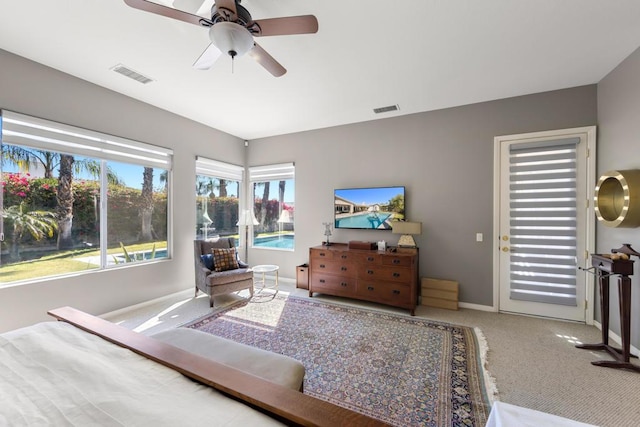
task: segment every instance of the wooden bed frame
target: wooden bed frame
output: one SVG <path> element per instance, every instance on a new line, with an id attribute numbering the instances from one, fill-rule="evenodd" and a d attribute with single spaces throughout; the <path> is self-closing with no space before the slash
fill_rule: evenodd
<path id="1" fill-rule="evenodd" d="M 301 426 L 382 426 L 387 424 L 372 418 L 270 382 L 244 372 L 188 352 L 181 349 L 70 307 L 63 307 L 48 311 L 48 314 L 60 321 L 66 322 L 82 330 L 98 336 L 112 343 L 129 349 L 138 354 L 175 370 L 192 379 L 209 386 L 268 415 L 288 425 Z"/>

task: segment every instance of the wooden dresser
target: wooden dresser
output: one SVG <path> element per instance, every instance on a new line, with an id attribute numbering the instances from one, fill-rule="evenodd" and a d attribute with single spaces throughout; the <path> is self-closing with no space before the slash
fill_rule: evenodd
<path id="1" fill-rule="evenodd" d="M 333 244 L 329 246 L 319 246 L 310 248 L 309 284 L 309 297 L 313 296 L 313 292 L 364 300 L 404 308 L 410 310 L 411 315 L 415 315 L 415 309 L 418 303 L 418 249 L 398 248 L 395 253 L 390 251 L 380 252 L 373 250 L 351 249 L 345 244 Z"/>

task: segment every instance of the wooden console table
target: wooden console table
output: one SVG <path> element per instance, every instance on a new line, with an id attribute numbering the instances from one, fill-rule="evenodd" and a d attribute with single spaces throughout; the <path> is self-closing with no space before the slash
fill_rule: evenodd
<path id="1" fill-rule="evenodd" d="M 619 249 L 612 250 L 613 255 L 592 255 L 592 266 L 596 269 L 599 287 L 602 334 L 602 342 L 595 344 L 584 344 L 576 345 L 577 348 L 593 350 L 604 350 L 613 356 L 615 360 L 602 360 L 590 362 L 594 365 L 620 369 L 628 369 L 640 373 L 640 366 L 630 363 L 630 357 L 637 357 L 630 355 L 631 294 L 631 280 L 629 276 L 633 275 L 633 260 L 617 258 L 616 254 L 622 254 L 640 256 L 640 254 L 631 248 L 629 244 L 625 244 Z M 609 345 L 609 278 L 613 275 L 618 275 L 618 287 L 622 345 L 622 349 L 615 348 Z"/>
<path id="2" fill-rule="evenodd" d="M 329 246 L 319 246 L 310 248 L 309 285 L 309 297 L 313 296 L 313 292 L 364 300 L 385 304 L 403 308 L 410 310 L 410 314 L 414 315 L 418 300 L 418 248 L 413 249 L 401 248 L 393 249 L 382 252 L 374 250 L 356 249 L 349 249 L 347 244 L 335 243 Z"/>

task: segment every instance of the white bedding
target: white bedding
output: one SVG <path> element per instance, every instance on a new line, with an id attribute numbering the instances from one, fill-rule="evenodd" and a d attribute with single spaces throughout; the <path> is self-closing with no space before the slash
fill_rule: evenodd
<path id="1" fill-rule="evenodd" d="M 0 426 L 46 425 L 65 426 L 117 426 L 121 425 L 150 426 L 186 426 L 279 425 L 276 421 L 263 414 L 229 398 L 210 388 L 194 382 L 175 371 L 63 322 L 47 322 L 9 332 L 0 335 Z"/>

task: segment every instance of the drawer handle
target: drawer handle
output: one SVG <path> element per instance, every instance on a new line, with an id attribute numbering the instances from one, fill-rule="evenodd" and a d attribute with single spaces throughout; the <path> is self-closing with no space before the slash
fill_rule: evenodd
<path id="1" fill-rule="evenodd" d="M 374 258 L 373 257 L 369 257 L 368 256 L 367 261 L 374 261 Z"/>
<path id="2" fill-rule="evenodd" d="M 342 260 L 343 259 L 346 259 L 347 257 L 347 255 L 341 255 Z"/>
<path id="3" fill-rule="evenodd" d="M 325 268 L 327 267 L 323 264 L 320 264 L 319 267 L 321 268 Z"/>
<path id="4" fill-rule="evenodd" d="M 393 264 L 399 264 L 400 262 L 400 260 L 398 259 L 393 259 Z"/>
<path id="5" fill-rule="evenodd" d="M 371 275 L 375 273 L 374 272 L 373 270 L 367 270 L 367 274 Z"/>
<path id="6" fill-rule="evenodd" d="M 325 253 L 319 253 L 319 256 L 324 257 L 325 255 Z"/>
<path id="7" fill-rule="evenodd" d="M 343 266 L 341 268 L 342 271 L 347 271 L 347 267 Z"/>
<path id="8" fill-rule="evenodd" d="M 341 282 L 341 286 L 344 287 L 348 286 L 349 285 L 345 282 Z"/>
<path id="9" fill-rule="evenodd" d="M 367 288 L 369 291 L 373 291 L 374 289 L 374 287 L 370 286 Z"/>
<path id="10" fill-rule="evenodd" d="M 400 291 L 398 290 L 394 290 L 392 291 L 394 295 L 399 295 L 400 293 Z"/>
<path id="11" fill-rule="evenodd" d="M 320 279 L 319 282 L 321 283 L 325 283 L 325 279 Z"/>
<path id="12" fill-rule="evenodd" d="M 393 277 L 400 277 L 400 273 L 394 272 L 393 275 Z"/>

